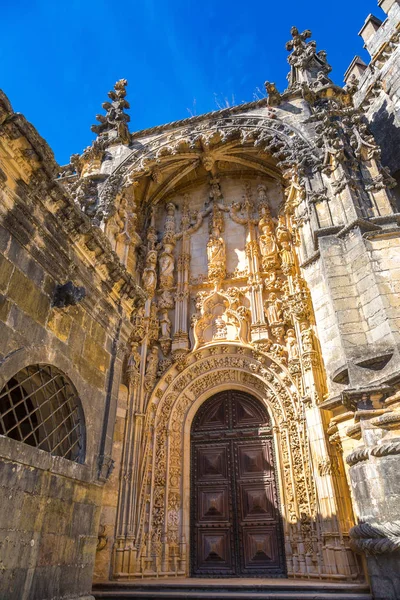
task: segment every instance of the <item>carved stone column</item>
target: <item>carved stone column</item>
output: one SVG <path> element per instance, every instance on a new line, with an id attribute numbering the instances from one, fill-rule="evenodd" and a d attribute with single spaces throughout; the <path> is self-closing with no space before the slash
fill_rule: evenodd
<path id="1" fill-rule="evenodd" d="M 400 393 L 398 392 L 386 400 L 383 409 L 358 410 L 355 415 L 355 424 L 348 430 L 348 434 L 359 439 L 360 444 L 347 458 L 352 491 L 358 524 L 349 531 L 353 547 L 357 551 L 366 556 L 373 595 L 376 600 L 394 600 L 400 597 L 400 490 L 399 482 L 400 430 Z"/>
<path id="2" fill-rule="evenodd" d="M 189 350 L 188 315 L 189 293 L 190 255 L 190 236 L 196 232 L 202 224 L 204 217 L 209 214 L 211 207 L 197 214 L 194 220 L 189 209 L 189 197 L 185 196 L 182 210 L 181 227 L 181 231 L 175 236 L 177 240 L 181 240 L 181 245 L 178 257 L 177 272 L 177 280 L 175 312 L 175 324 L 172 345 L 172 353 L 175 358 L 186 354 Z"/>

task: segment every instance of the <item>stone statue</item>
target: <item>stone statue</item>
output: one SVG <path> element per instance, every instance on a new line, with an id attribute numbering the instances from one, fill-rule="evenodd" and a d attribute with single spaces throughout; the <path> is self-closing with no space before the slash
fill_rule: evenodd
<path id="1" fill-rule="evenodd" d="M 145 387 L 147 391 L 151 391 L 154 386 L 157 375 L 158 367 L 158 347 L 154 345 L 152 349 L 149 353 L 147 359 L 146 366 L 145 383 Z"/>
<path id="2" fill-rule="evenodd" d="M 299 358 L 299 349 L 298 344 L 296 338 L 294 329 L 288 329 L 286 337 L 286 347 L 288 354 L 288 359 L 289 361 L 296 360 Z"/>
<path id="3" fill-rule="evenodd" d="M 127 363 L 127 372 L 129 380 L 132 384 L 136 381 L 139 375 L 141 356 L 138 350 L 138 342 L 131 342 L 131 351 L 128 358 Z"/>
<path id="4" fill-rule="evenodd" d="M 267 209 L 269 213 L 267 195 L 266 191 L 266 187 L 264 184 L 260 184 L 257 188 L 258 196 L 258 204 L 259 208 L 267 208 Z"/>
<path id="5" fill-rule="evenodd" d="M 168 311 L 167 310 L 163 310 L 160 320 L 161 336 L 165 339 L 169 339 L 171 335 L 171 322 L 168 315 Z"/>
<path id="6" fill-rule="evenodd" d="M 171 330 L 172 326 L 171 321 L 168 314 L 168 310 L 164 309 L 162 311 L 159 323 L 160 323 L 160 330 L 161 336 L 159 339 L 160 346 L 163 354 L 166 356 L 170 353 L 172 340 L 171 337 Z"/>
<path id="7" fill-rule="evenodd" d="M 290 247 L 290 243 L 286 242 L 282 242 L 281 249 L 279 253 L 281 258 L 281 267 L 283 272 L 288 275 L 292 272 L 294 264 L 293 254 Z"/>
<path id="8" fill-rule="evenodd" d="M 277 324 L 282 322 L 282 303 L 280 299 L 278 299 L 275 293 L 271 292 L 268 297 L 267 301 L 265 303 L 265 311 L 268 323 L 270 327 Z"/>
<path id="9" fill-rule="evenodd" d="M 277 240 L 279 244 L 282 244 L 282 242 L 286 242 L 290 243 L 291 239 L 290 233 L 286 225 L 286 221 L 285 216 L 284 214 L 280 214 L 278 218 L 278 223 L 276 229 L 276 234 Z"/>
<path id="10" fill-rule="evenodd" d="M 161 289 L 169 289 L 173 287 L 174 281 L 174 250 L 176 242 L 175 207 L 173 203 L 167 203 L 166 210 L 167 213 L 164 227 L 163 246 L 159 261 L 160 285 Z"/>
<path id="11" fill-rule="evenodd" d="M 221 316 L 217 316 L 219 317 L 216 317 L 213 326 L 213 339 L 226 339 L 227 337 L 227 326 L 225 322 Z"/>
<path id="12" fill-rule="evenodd" d="M 294 259 L 293 254 L 291 248 L 291 235 L 286 225 L 285 219 L 285 215 L 279 215 L 278 222 L 276 229 L 276 237 L 281 249 L 279 253 L 281 260 L 281 267 L 283 272 L 287 275 L 291 274 L 294 264 Z"/>
<path id="13" fill-rule="evenodd" d="M 261 209 L 262 216 L 259 222 L 259 229 L 262 233 L 259 238 L 260 252 L 261 253 L 262 267 L 264 271 L 275 270 L 278 265 L 278 250 L 276 242 L 276 238 L 274 232 L 274 225 L 268 209 L 265 205 Z"/>
<path id="14" fill-rule="evenodd" d="M 207 244 L 208 270 L 208 276 L 210 281 L 214 283 L 220 282 L 225 278 L 226 270 L 226 256 L 225 243 L 221 235 L 223 223 L 221 211 L 214 206 L 211 228 L 210 238 Z"/>
<path id="15" fill-rule="evenodd" d="M 154 250 L 150 250 L 147 254 L 146 261 L 146 265 L 143 274 L 142 278 L 143 286 L 145 290 L 149 296 L 153 296 L 157 285 L 156 265 L 157 263 L 157 252 Z"/>
<path id="16" fill-rule="evenodd" d="M 301 327 L 301 341 L 302 349 L 303 353 L 311 352 L 314 351 L 314 335 L 312 329 L 308 323 L 304 322 Z"/>
<path id="17" fill-rule="evenodd" d="M 161 253 L 159 261 L 160 279 L 160 287 L 163 289 L 169 289 L 173 287 L 174 281 L 174 258 L 173 253 L 174 249 L 174 245 L 168 242 L 164 242 L 164 247 Z"/>
<path id="18" fill-rule="evenodd" d="M 172 203 L 168 203 L 166 206 L 166 210 L 167 214 L 164 229 L 164 240 L 167 239 L 171 243 L 176 233 L 175 216 L 175 205 Z"/>

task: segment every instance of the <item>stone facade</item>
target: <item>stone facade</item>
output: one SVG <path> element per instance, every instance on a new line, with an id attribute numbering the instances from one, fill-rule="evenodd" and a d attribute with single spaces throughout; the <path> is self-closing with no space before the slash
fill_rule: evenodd
<path id="1" fill-rule="evenodd" d="M 0 389 L 21 369 L 30 365 L 45 364 L 57 367 L 73 384 L 81 401 L 85 424 L 85 456 L 82 465 L 0 434 L 1 524 L 1 563 L 0 597 L 10 599 L 81 598 L 90 596 L 95 551 L 97 545 L 103 485 L 112 467 L 111 453 L 117 399 L 124 352 L 131 330 L 130 315 L 143 293 L 112 251 L 107 239 L 96 230 L 55 180 L 58 168 L 48 147 L 24 118 L 14 112 L 3 95 L 0 102 L 1 220 L 0 239 L 1 252 L 0 273 L 1 302 Z M 86 294 L 79 293 L 83 286 Z"/>
<path id="2" fill-rule="evenodd" d="M 317 50 L 309 31 L 290 31 L 288 88 L 280 93 L 273 83 L 266 82 L 267 99 L 131 134 L 128 129 L 126 80 L 117 81 L 93 130 L 97 137 L 91 146 L 60 169 L 47 146 L 22 116 L 14 114 L 5 96 L 1 100 L 0 158 L 1 206 L 1 350 L 0 389 L 28 365 L 52 365 L 65 375 L 76 390 L 84 417 L 85 456 L 75 462 L 0 434 L 3 535 L 3 594 L 20 599 L 84 598 L 89 595 L 93 570 L 96 581 L 191 576 L 190 434 L 192 421 L 203 402 L 221 390 L 234 389 L 249 393 L 267 408 L 273 431 L 287 576 L 348 581 L 365 578 L 361 556 L 365 556 L 375 598 L 398 598 L 399 483 L 397 478 L 400 393 L 400 249 L 395 177 L 399 165 L 394 144 L 379 146 L 370 130 L 390 126 L 390 140 L 397 137 L 398 1 L 382 1 L 389 18 L 383 25 L 370 17 L 362 31 L 373 59 L 368 67 L 356 59 L 347 73 L 345 89 L 333 84 L 325 52 Z"/>
<path id="3" fill-rule="evenodd" d="M 372 60 L 368 65 L 359 57 L 355 57 L 345 75 L 345 81 L 348 86 L 356 85 L 355 100 L 356 105 L 361 107 L 370 124 L 371 130 L 382 150 L 382 164 L 389 169 L 397 184 L 395 194 L 398 210 L 400 206 L 400 102 L 399 33 L 400 5 L 397 0 L 380 0 L 379 5 L 388 15 L 384 23 L 372 15 L 368 16 L 360 33 Z"/>

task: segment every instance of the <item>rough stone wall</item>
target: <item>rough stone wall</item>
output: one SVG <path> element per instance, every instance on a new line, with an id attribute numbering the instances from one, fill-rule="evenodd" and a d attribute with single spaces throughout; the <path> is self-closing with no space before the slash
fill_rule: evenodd
<path id="1" fill-rule="evenodd" d="M 0 561 L 2 572 L 0 587 L 0 598 L 16 599 L 81 598 L 90 595 L 94 560 L 98 537 L 98 526 L 102 493 L 102 487 L 92 483 L 90 470 L 74 463 L 66 465 L 64 461 L 29 446 L 6 438 L 1 440 L 0 449 L 2 458 L 0 464 L 0 530 L 1 534 Z"/>
<path id="2" fill-rule="evenodd" d="M 58 168 L 47 146 L 21 115 L 15 115 L 5 97 L 0 96 L 0 389 L 23 367 L 38 364 L 53 365 L 62 371 L 76 388 L 84 414 L 86 441 L 84 464 L 78 464 L 0 435 L 1 523 L 1 564 L 0 597 L 10 600 L 43 600 L 58 598 L 83 598 L 89 596 L 97 541 L 103 484 L 112 469 L 111 448 L 122 361 L 130 328 L 129 317 L 139 290 L 110 249 L 106 238 L 93 229 L 54 180 Z M 78 303 L 64 296 L 60 306 L 55 303 L 56 288 L 69 280 L 85 288 L 86 296 Z"/>

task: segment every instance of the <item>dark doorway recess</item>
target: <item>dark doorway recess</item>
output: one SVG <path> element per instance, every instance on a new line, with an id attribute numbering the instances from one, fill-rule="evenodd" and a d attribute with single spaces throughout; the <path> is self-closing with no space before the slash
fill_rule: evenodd
<path id="1" fill-rule="evenodd" d="M 272 431 L 267 411 L 257 399 L 241 391 L 229 390 L 214 395 L 201 406 L 193 421 L 191 435 L 191 575 L 195 577 L 285 577 L 285 572 L 282 527 L 276 481 Z"/>

